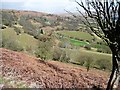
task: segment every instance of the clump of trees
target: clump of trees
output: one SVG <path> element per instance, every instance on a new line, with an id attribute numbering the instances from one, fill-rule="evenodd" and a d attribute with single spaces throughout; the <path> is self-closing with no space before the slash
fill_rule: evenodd
<path id="1" fill-rule="evenodd" d="M 75 58 L 76 64 L 83 66 L 85 66 L 88 72 L 90 69 L 91 68 L 95 68 L 101 70 L 111 71 L 112 65 L 111 61 L 108 59 L 102 58 L 100 59 L 92 57 L 94 56 L 88 55 L 87 54 L 85 55 L 81 54 L 74 57 L 77 57 Z"/>
<path id="2" fill-rule="evenodd" d="M 62 62 L 66 62 L 69 63 L 70 58 L 67 54 L 66 51 L 63 50 L 58 47 L 55 47 L 53 53 L 53 60 Z"/>
<path id="3" fill-rule="evenodd" d="M 7 27 L 5 26 L 1 26 L 1 29 L 5 29 Z"/>
<path id="4" fill-rule="evenodd" d="M 35 38 L 41 41 L 42 39 L 42 35 L 43 37 L 46 36 L 42 34 L 44 34 L 44 30 L 42 29 L 38 29 L 34 31 L 34 38 Z"/>
<path id="5" fill-rule="evenodd" d="M 19 23 L 22 27 L 23 26 L 24 33 L 31 34 L 29 35 L 35 36 L 36 34 L 36 27 L 32 25 L 32 24 L 29 20 L 29 18 L 30 20 L 29 15 L 24 15 L 20 17 Z"/>
<path id="6" fill-rule="evenodd" d="M 84 46 L 85 49 L 90 50 L 91 50 L 91 46 L 87 44 L 87 45 Z"/>
<path id="7" fill-rule="evenodd" d="M 87 67 L 86 68 L 88 72 L 90 69 L 93 65 L 91 64 L 95 61 L 94 60 L 91 56 L 87 55 L 80 55 L 76 57 L 76 61 L 77 61 L 79 65 Z"/>
<path id="8" fill-rule="evenodd" d="M 17 35 L 21 34 L 21 31 L 18 27 L 14 27 L 14 29 Z"/>
<path id="9" fill-rule="evenodd" d="M 97 52 L 99 52 L 111 54 L 112 53 L 109 47 L 105 46 L 101 48 L 97 48 Z"/>
<path id="10" fill-rule="evenodd" d="M 53 46 L 52 48 L 53 43 L 50 41 L 44 41 L 46 42 L 39 41 L 38 47 L 35 52 L 35 55 L 39 58 L 40 58 L 44 60 L 51 59 L 52 55 L 52 50 Z"/>
<path id="11" fill-rule="evenodd" d="M 104 70 L 108 70 L 111 71 L 111 65 L 112 67 L 111 63 L 112 64 L 110 60 L 106 59 L 99 59 L 95 61 L 95 63 L 98 69 Z"/>
<path id="12" fill-rule="evenodd" d="M 2 24 L 7 26 L 11 27 L 15 24 L 16 24 L 17 19 L 18 19 L 15 14 L 15 13 L 11 11 L 12 12 L 3 11 L 1 12 L 2 18 Z"/>
<path id="13" fill-rule="evenodd" d="M 35 36 L 33 37 L 41 41 L 41 39 L 42 41 L 44 37 L 44 39 L 47 38 L 48 40 L 47 36 L 43 35 L 40 34 L 45 34 L 43 29 L 41 29 L 33 25 L 29 19 L 30 19 L 30 18 L 35 20 L 36 21 L 40 22 L 42 20 L 40 17 L 37 21 L 36 19 L 39 17 L 32 17 L 31 15 L 31 17 L 28 15 L 24 15 L 20 17 L 19 24 L 23 26 L 24 33 L 26 33 L 30 35 Z"/>

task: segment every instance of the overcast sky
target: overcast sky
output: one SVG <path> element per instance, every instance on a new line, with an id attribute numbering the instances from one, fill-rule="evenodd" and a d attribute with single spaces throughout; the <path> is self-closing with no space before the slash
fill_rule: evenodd
<path id="1" fill-rule="evenodd" d="M 76 7 L 80 7 L 73 1 L 75 0 L 0 0 L 2 3 L 2 9 L 10 9 L 25 10 L 40 11 L 40 12 L 53 13 L 57 14 L 58 13 L 65 13 L 64 9 L 70 11 L 74 12 L 76 11 Z"/>

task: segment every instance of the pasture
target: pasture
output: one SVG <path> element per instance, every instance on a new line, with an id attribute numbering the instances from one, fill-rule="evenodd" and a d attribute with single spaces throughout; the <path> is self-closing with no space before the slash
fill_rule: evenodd
<path id="1" fill-rule="evenodd" d="M 93 51 L 89 51 L 82 48 L 78 49 L 68 49 L 66 48 L 64 49 L 70 57 L 73 62 L 78 62 L 80 61 L 76 58 L 79 56 L 86 56 L 87 57 L 88 56 L 92 58 L 94 60 L 104 59 L 109 60 L 111 61 L 112 57 L 112 55 L 111 54 L 101 53 Z"/>
<path id="2" fill-rule="evenodd" d="M 80 41 L 75 39 L 70 39 L 70 41 L 73 45 L 80 46 L 84 46 L 88 44 L 90 44 L 84 41 Z"/>
<path id="3" fill-rule="evenodd" d="M 37 39 L 36 39 L 32 36 L 25 33 L 22 33 L 19 35 L 18 36 L 14 30 L 14 28 L 7 28 L 1 31 L 2 33 L 2 38 L 6 38 L 3 40 L 7 40 L 5 39 L 10 40 L 16 40 L 14 41 L 18 42 L 19 45 L 26 50 L 28 48 L 33 48 L 37 47 L 38 41 Z"/>
<path id="4" fill-rule="evenodd" d="M 93 39 L 93 35 L 92 37 L 89 33 L 85 32 L 73 31 L 57 31 L 57 33 L 62 34 L 62 35 L 74 38 L 80 39 L 87 40 L 91 41 Z"/>

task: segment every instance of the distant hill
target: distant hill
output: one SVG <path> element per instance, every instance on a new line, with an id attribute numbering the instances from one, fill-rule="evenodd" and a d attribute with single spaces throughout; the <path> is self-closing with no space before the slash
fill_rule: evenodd
<path id="1" fill-rule="evenodd" d="M 9 9 L 2 9 L 2 11 L 11 12 L 15 12 L 17 16 L 18 15 L 21 15 L 30 14 L 34 16 L 41 16 L 47 14 L 47 13 L 40 12 L 34 11 L 22 10 Z"/>
<path id="2" fill-rule="evenodd" d="M 36 29 L 41 28 L 52 27 L 53 30 L 70 30 L 74 31 L 79 29 L 80 25 L 78 24 L 82 23 L 81 21 L 73 17 L 68 13 L 56 15 L 54 14 L 49 14 L 41 12 L 32 11 L 20 10 L 16 10 L 2 9 L 0 15 L 1 13 L 3 17 L 2 18 L 3 24 L 7 25 L 7 24 L 11 24 L 15 25 L 11 22 L 9 22 L 6 24 L 7 20 L 14 21 L 18 24 L 20 24 L 20 22 L 19 22 L 21 19 L 22 17 L 23 19 L 24 20 L 31 22 L 36 28 Z M 24 24 L 26 22 L 23 22 L 23 23 Z"/>

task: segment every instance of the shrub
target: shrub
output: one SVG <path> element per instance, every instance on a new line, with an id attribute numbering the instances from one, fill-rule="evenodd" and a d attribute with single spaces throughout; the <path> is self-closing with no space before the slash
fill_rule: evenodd
<path id="1" fill-rule="evenodd" d="M 88 55 L 79 55 L 76 59 L 77 62 L 81 65 L 86 67 L 87 69 L 88 72 L 89 70 L 89 68 L 93 66 L 92 65 L 93 61 L 94 61 L 92 57 Z"/>
<path id="2" fill-rule="evenodd" d="M 99 52 L 111 54 L 111 49 L 110 51 L 109 47 L 105 46 L 102 48 L 97 48 L 97 52 Z"/>
<path id="3" fill-rule="evenodd" d="M 46 35 L 40 35 L 39 34 L 38 39 L 43 42 L 50 41 L 51 37 L 50 37 Z"/>
<path id="4" fill-rule="evenodd" d="M 97 65 L 97 68 L 104 70 L 111 70 L 111 68 L 112 64 L 111 64 L 110 60 L 106 59 L 98 59 L 100 60 L 96 60 L 95 64 Z"/>
<path id="5" fill-rule="evenodd" d="M 86 42 L 90 43 L 89 39 L 88 41 L 87 39 Z"/>
<path id="6" fill-rule="evenodd" d="M 68 56 L 65 51 L 59 48 L 54 48 L 53 56 L 53 60 L 63 62 L 69 62 L 70 58 Z"/>
<path id="7" fill-rule="evenodd" d="M 2 47 L 12 50 L 17 51 L 23 51 L 23 47 L 21 46 L 20 45 L 16 39 L 14 38 L 6 38 L 3 34 L 2 36 Z"/>
<path id="8" fill-rule="evenodd" d="M 109 47 L 107 46 L 105 47 L 104 48 L 105 52 L 109 54 L 111 54 L 112 53 Z"/>
<path id="9" fill-rule="evenodd" d="M 2 11 L 2 21 L 3 25 L 5 25 L 10 27 L 15 23 L 13 22 L 17 21 L 17 18 L 12 12 Z"/>
<path id="10" fill-rule="evenodd" d="M 21 34 L 21 30 L 19 28 L 15 27 L 14 28 L 14 29 L 17 35 Z"/>
<path id="11" fill-rule="evenodd" d="M 39 42 L 39 44 L 37 50 L 35 52 L 36 57 L 38 57 L 44 60 L 46 59 L 50 59 L 52 56 L 52 42 L 51 41 L 47 41 L 45 42 Z"/>
<path id="12" fill-rule="evenodd" d="M 11 41 L 7 42 L 6 48 L 16 51 L 23 51 L 23 47 L 20 46 L 17 41 Z"/>
<path id="13" fill-rule="evenodd" d="M 75 59 L 76 63 L 77 61 L 82 67 L 84 65 L 85 61 L 85 57 L 80 55 L 77 55 Z"/>
<path id="14" fill-rule="evenodd" d="M 85 49 L 90 50 L 91 50 L 91 46 L 87 44 L 87 45 L 84 46 Z"/>
<path id="15" fill-rule="evenodd" d="M 59 42 L 58 45 L 60 48 L 65 48 L 64 42 Z"/>
<path id="16" fill-rule="evenodd" d="M 44 34 L 44 32 L 42 28 L 41 30 L 41 34 Z"/>
<path id="17" fill-rule="evenodd" d="M 7 27 L 3 26 L 2 25 L 1 29 L 5 29 Z"/>
<path id="18" fill-rule="evenodd" d="M 36 47 L 29 45 L 27 45 L 25 49 L 27 52 L 33 55 L 34 55 L 34 50 L 35 52 Z"/>
<path id="19" fill-rule="evenodd" d="M 85 59 L 85 64 L 84 65 L 87 69 L 88 72 L 93 62 L 93 58 L 89 56 L 88 55 Z"/>
<path id="20" fill-rule="evenodd" d="M 98 47 L 97 52 L 101 52 L 100 53 L 104 51 L 100 48 L 99 49 Z"/>
<path id="21" fill-rule="evenodd" d="M 58 46 L 61 48 L 71 48 L 71 44 L 69 42 L 65 41 L 62 41 L 58 43 Z"/>
<path id="22" fill-rule="evenodd" d="M 28 15 L 24 15 L 20 17 L 19 24 L 23 26 L 24 32 L 25 33 L 29 34 L 35 37 L 36 37 L 36 31 L 37 33 L 36 27 L 27 19 L 30 19 L 30 16 Z"/>

